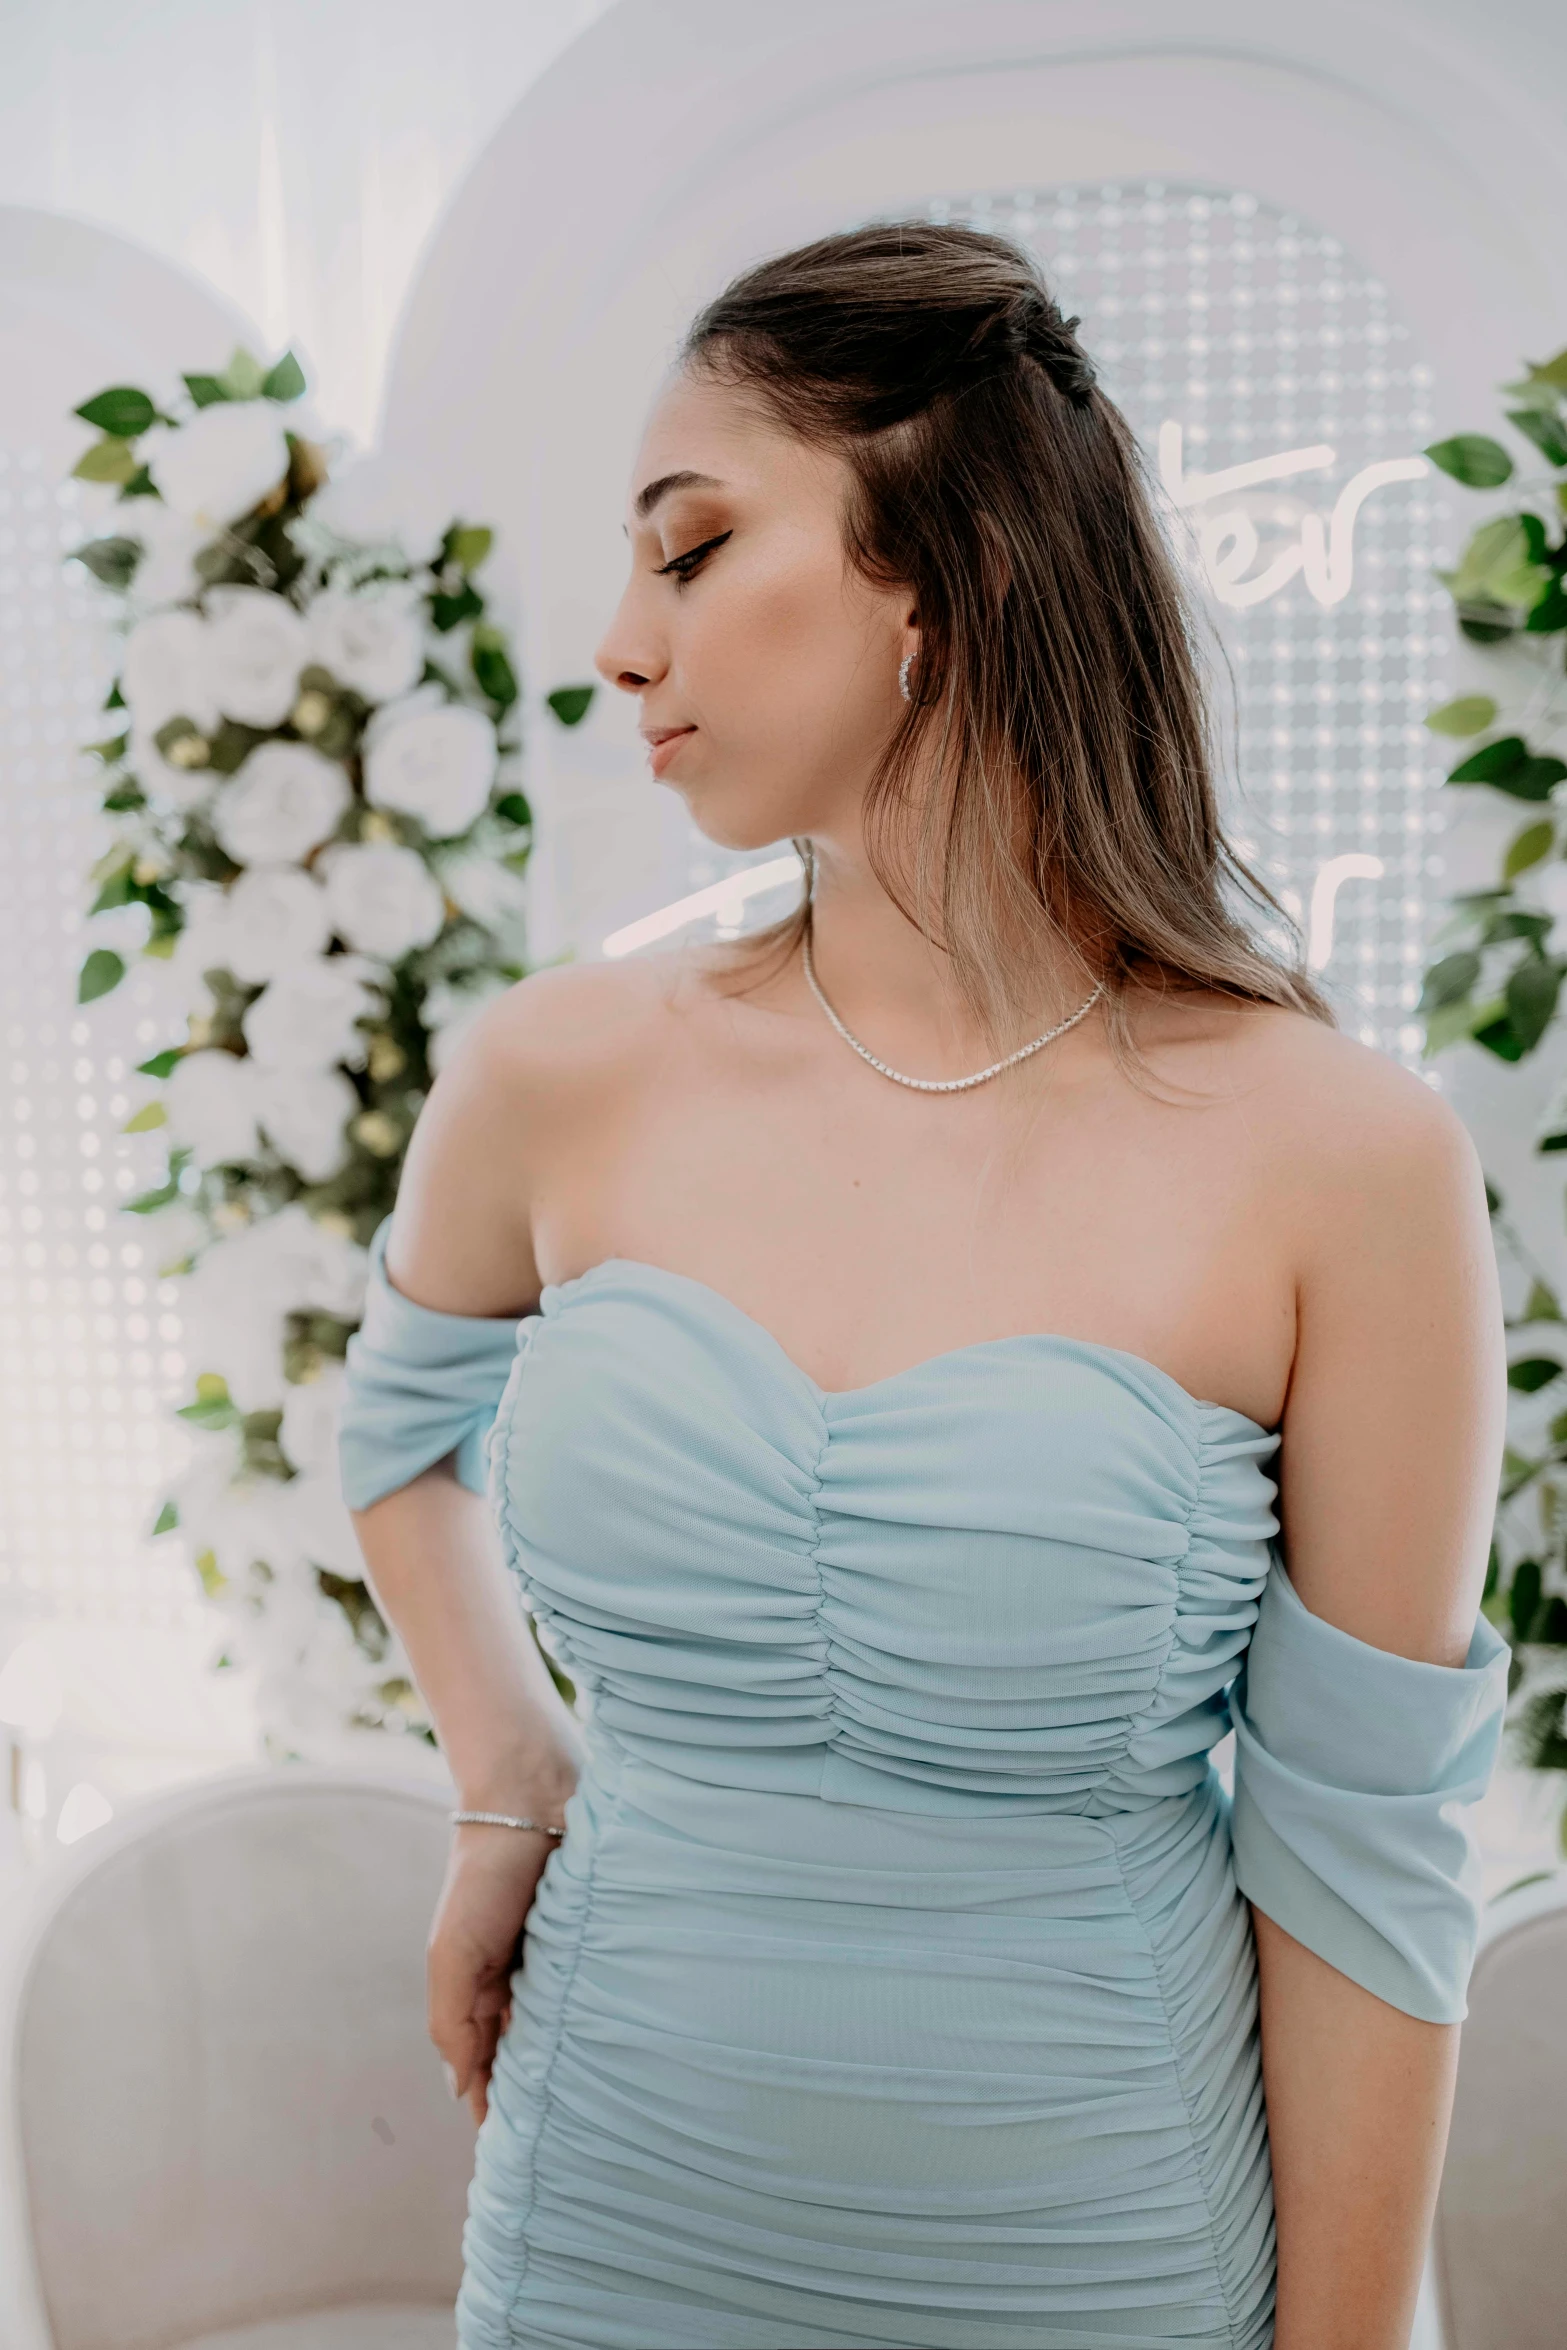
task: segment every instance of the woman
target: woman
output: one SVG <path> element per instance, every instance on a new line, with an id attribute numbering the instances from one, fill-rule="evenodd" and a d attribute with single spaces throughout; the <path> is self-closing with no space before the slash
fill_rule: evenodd
<path id="1" fill-rule="evenodd" d="M 351 1350 L 343 1472 L 376 1593 L 409 1650 L 459 1790 L 461 1818 L 429 1948 L 431 2033 L 481 2123 L 457 2316 L 468 2350 L 883 2350 L 1163 2344 L 1390 2350 L 1406 2341 L 1438 2172 L 1476 1916 L 1459 1806 L 1485 1785 L 1504 1696 L 1505 1650 L 1476 1611 L 1503 1433 L 1503 1335 L 1481 1174 L 1463 1126 L 1418 1079 L 1341 1035 L 1307 973 L 1257 943 L 1235 900 L 1254 884 L 1220 837 L 1189 618 L 1128 431 L 1026 257 L 992 236 L 912 222 L 831 238 L 745 274 L 697 322 L 647 425 L 627 509 L 632 575 L 597 662 L 637 702 L 652 767 L 724 847 L 800 841 L 810 876 L 802 911 L 757 941 L 534 975 L 487 1012 L 429 1096 Z M 588 1704 L 585 1738 L 528 1641 L 506 1568 Z M 1233 1819 L 1210 1755 L 1232 1720 L 1238 1737 Z"/>

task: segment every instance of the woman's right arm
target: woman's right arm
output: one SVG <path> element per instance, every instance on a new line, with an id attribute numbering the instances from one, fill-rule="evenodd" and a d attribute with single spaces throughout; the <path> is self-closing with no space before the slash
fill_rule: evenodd
<path id="1" fill-rule="evenodd" d="M 459 1808 L 497 1810 L 558 1826 L 579 1767 L 579 1730 L 535 1646 L 484 1495 L 460 1479 L 452 1448 L 402 1480 L 394 1433 L 382 1440 L 368 1370 L 352 1391 L 346 1421 L 361 1476 L 383 1491 L 352 1514 L 374 1600 L 401 1640 L 455 1783 Z M 465 1327 L 404 1312 L 399 1298 L 438 1317 L 474 1316 L 473 1344 L 493 1385 L 500 1335 L 535 1304 L 538 1290 L 529 1222 L 530 1168 L 523 1107 L 527 1091 L 515 992 L 481 1016 L 432 1089 L 413 1135 L 385 1243 L 384 1272 L 390 1288 L 389 1378 L 400 1377 L 398 1317 L 456 1351 L 458 1363 L 423 1373 L 438 1402 L 460 1368 Z M 427 1950 L 429 2030 L 459 2094 L 482 2121 L 495 2049 L 507 2015 L 517 1939 L 552 1844 L 545 1836 L 489 1824 L 457 1826 Z"/>

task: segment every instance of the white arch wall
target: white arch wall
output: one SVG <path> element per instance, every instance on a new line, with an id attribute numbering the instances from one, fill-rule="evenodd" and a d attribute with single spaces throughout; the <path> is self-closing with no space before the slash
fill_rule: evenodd
<path id="1" fill-rule="evenodd" d="M 1155 175 L 1244 188 L 1331 231 L 1388 285 L 1434 373 L 1441 431 L 1490 419 L 1498 377 L 1567 339 L 1567 258 L 1549 225 L 1567 215 L 1567 160 L 1557 128 L 1567 83 L 1567 44 L 1547 11 L 1424 1 L 1367 12 L 1334 0 L 1306 12 L 1277 0 L 1196 0 L 1176 16 L 1159 0 L 948 0 L 945 5 L 803 0 L 787 10 L 737 9 L 718 0 L 624 0 L 560 59 L 503 127 L 451 209 L 415 285 L 394 350 L 384 419 L 387 440 L 445 468 L 458 503 L 501 524 L 521 605 L 525 661 L 535 688 L 580 675 L 622 578 L 624 476 L 645 402 L 693 307 L 746 259 L 847 219 L 950 190 Z M 644 778 L 626 710 L 603 705 L 577 737 L 538 734 L 530 784 L 542 817 L 536 884 L 537 949 L 592 951 L 608 928 L 685 887 L 687 831 L 672 801 Z M 1526 1097 L 1544 1077 L 1491 1069 L 1475 1051 L 1452 1069 L 1497 1178 L 1534 1201 L 1554 1251 L 1560 1208 L 1528 1155 Z M 1474 819 L 1448 837 L 1455 866 L 1490 858 L 1488 822 Z"/>

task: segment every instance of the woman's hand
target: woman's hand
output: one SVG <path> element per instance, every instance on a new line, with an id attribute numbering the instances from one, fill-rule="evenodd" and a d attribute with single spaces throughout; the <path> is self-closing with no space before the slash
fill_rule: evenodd
<path id="1" fill-rule="evenodd" d="M 510 1977 L 519 1960 L 518 1942 L 553 1842 L 542 1833 L 475 1822 L 457 1827 L 427 1944 L 428 2033 L 443 2058 L 454 2097 L 467 2096 L 476 2124 L 486 2117 L 488 2084 L 498 2043 L 511 2017 Z"/>

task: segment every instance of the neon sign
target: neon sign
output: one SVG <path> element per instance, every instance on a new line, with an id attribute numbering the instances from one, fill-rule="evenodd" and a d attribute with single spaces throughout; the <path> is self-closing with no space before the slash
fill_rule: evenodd
<path id="1" fill-rule="evenodd" d="M 1215 505 L 1216 501 L 1333 465 L 1336 451 L 1327 444 L 1315 444 L 1204 474 L 1185 472 L 1182 425 L 1169 418 L 1158 427 L 1158 462 L 1162 484 L 1176 509 L 1193 515 L 1198 562 L 1217 600 L 1234 609 L 1249 608 L 1275 595 L 1299 574 L 1313 599 L 1326 608 L 1345 600 L 1353 583 L 1353 533 L 1361 507 L 1374 491 L 1389 484 L 1423 477 L 1430 469 L 1424 456 L 1381 460 L 1363 468 L 1344 485 L 1327 517 L 1310 509 L 1296 512 L 1294 500 L 1283 500 L 1268 519 L 1298 526 L 1298 536 L 1252 577 L 1246 575 L 1262 549 L 1255 518 L 1246 504 Z"/>

